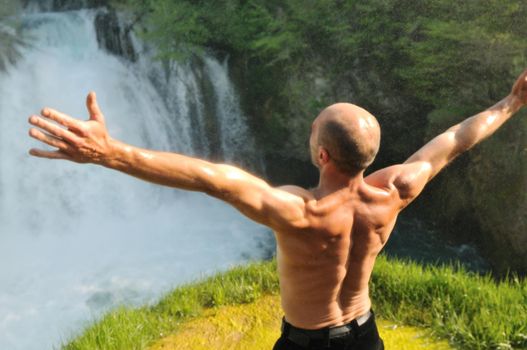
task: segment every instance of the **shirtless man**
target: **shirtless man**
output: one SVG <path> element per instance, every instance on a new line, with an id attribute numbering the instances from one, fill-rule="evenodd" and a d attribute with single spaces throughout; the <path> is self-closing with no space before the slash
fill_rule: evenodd
<path id="1" fill-rule="evenodd" d="M 87 99 L 89 121 L 80 121 L 46 107 L 39 116 L 31 116 L 29 122 L 36 127 L 29 130 L 30 136 L 57 149 L 53 151 L 32 149 L 29 154 L 39 157 L 97 164 L 158 184 L 194 191 L 200 191 L 229 203 L 250 218 L 271 228 L 275 232 L 282 304 L 285 315 L 281 336 L 274 349 L 384 349 L 376 327 L 368 291 L 368 284 L 376 258 L 388 239 L 400 212 L 419 195 L 427 183 L 452 160 L 493 133 L 527 102 L 527 69 L 517 80 L 508 96 L 490 108 L 452 127 L 429 142 L 402 164 L 394 165 L 363 177 L 364 171 L 372 162 L 379 148 L 380 130 L 376 119 L 365 110 L 352 104 L 338 103 L 323 110 L 313 123 L 310 139 L 311 158 L 320 173 L 319 187 L 309 190 L 293 186 L 272 187 L 265 181 L 233 166 L 213 163 L 173 153 L 158 152 L 134 147 L 113 139 L 108 135 L 103 115 L 97 104 L 95 94 L 90 92 Z"/>

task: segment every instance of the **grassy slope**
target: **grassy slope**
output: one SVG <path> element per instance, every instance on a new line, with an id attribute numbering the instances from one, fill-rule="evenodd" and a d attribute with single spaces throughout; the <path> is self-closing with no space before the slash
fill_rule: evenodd
<path id="1" fill-rule="evenodd" d="M 394 322 L 417 326 L 429 327 L 434 335 L 444 338 L 460 349 L 527 349 L 527 281 L 514 280 L 510 282 L 497 284 L 487 277 L 474 276 L 462 271 L 455 271 L 451 268 L 424 268 L 416 264 L 403 262 L 379 257 L 373 274 L 371 286 L 371 293 L 377 315 Z M 208 308 L 251 303 L 265 295 L 276 295 L 278 291 L 278 279 L 274 262 L 265 262 L 237 268 L 206 280 L 176 289 L 154 306 L 137 309 L 120 308 L 106 316 L 68 344 L 64 345 L 64 349 L 145 349 L 166 335 L 174 333 L 183 322 L 200 315 Z"/>
<path id="2" fill-rule="evenodd" d="M 243 305 L 229 306 L 209 310 L 201 317 L 192 320 L 182 325 L 174 335 L 167 336 L 154 344 L 149 350 L 207 350 L 211 349 L 218 350 L 271 350 L 280 334 L 281 311 L 279 296 L 265 296 L 252 303 Z M 408 350 L 448 350 L 452 349 L 446 341 L 438 342 L 433 341 L 426 337 L 424 331 L 411 327 L 399 327 L 385 321 L 379 321 L 378 326 L 387 349 Z"/>

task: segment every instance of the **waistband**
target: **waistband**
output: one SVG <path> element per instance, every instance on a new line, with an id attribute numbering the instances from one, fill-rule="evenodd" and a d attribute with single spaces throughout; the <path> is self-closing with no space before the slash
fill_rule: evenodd
<path id="1" fill-rule="evenodd" d="M 329 347 L 329 343 L 331 339 L 352 334 L 356 336 L 360 331 L 360 327 L 370 320 L 374 318 L 374 312 L 371 310 L 348 323 L 344 325 L 333 327 L 329 327 L 313 330 L 299 328 L 292 325 L 283 319 L 281 328 L 283 336 L 298 345 L 306 347 L 314 340 L 325 340 Z"/>

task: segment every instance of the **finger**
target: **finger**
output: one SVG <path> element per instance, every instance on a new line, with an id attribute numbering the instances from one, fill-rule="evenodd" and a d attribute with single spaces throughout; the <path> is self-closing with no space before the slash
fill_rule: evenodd
<path id="1" fill-rule="evenodd" d="M 37 149 L 31 149 L 29 152 L 30 155 L 41 158 L 53 159 L 57 159 L 72 160 L 72 158 L 60 151 L 48 151 Z"/>
<path id="2" fill-rule="evenodd" d="M 45 108 L 41 111 L 41 115 L 56 122 L 61 125 L 73 130 L 79 130 L 82 128 L 81 125 L 82 122 L 54 109 L 49 108 Z"/>
<path id="3" fill-rule="evenodd" d="M 64 141 L 53 136 L 45 133 L 35 128 L 31 128 L 29 132 L 29 134 L 31 137 L 51 146 L 57 148 L 61 150 L 66 150 L 70 149 L 70 146 L 65 142 Z"/>
<path id="4" fill-rule="evenodd" d="M 53 136 L 58 138 L 63 139 L 67 142 L 74 143 L 78 141 L 79 139 L 75 134 L 68 130 L 62 128 L 57 125 L 37 116 L 31 116 L 29 119 L 29 123 L 42 129 L 47 132 Z"/>
<path id="5" fill-rule="evenodd" d="M 90 116 L 90 120 L 93 120 L 98 121 L 104 123 L 104 117 L 100 108 L 97 102 L 95 92 L 90 92 L 87 97 L 86 103 Z"/>

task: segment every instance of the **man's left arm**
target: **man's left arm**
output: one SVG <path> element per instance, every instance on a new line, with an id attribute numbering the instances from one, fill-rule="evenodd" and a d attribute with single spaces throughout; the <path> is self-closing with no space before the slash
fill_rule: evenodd
<path id="1" fill-rule="evenodd" d="M 33 149 L 29 153 L 38 157 L 53 159 L 63 159 L 81 163 L 93 163 L 122 172 L 149 182 L 186 190 L 203 192 L 227 202 L 251 219 L 277 230 L 305 226 L 305 199 L 283 190 L 271 187 L 267 182 L 239 168 L 223 164 L 217 164 L 175 153 L 154 151 L 131 146 L 111 138 L 107 131 L 104 117 L 97 104 L 95 94 L 90 93 L 87 100 L 87 106 L 90 116 L 89 121 L 80 121 L 58 111 L 46 108 L 41 112 L 42 116 L 31 116 L 29 122 L 37 128 L 30 129 L 30 136 L 57 149 L 53 151 Z"/>
<path id="2" fill-rule="evenodd" d="M 523 107 L 527 104 L 527 69 L 516 80 L 509 95 L 491 107 L 451 127 L 428 142 L 403 163 L 377 171 L 366 178 L 368 183 L 391 190 L 398 199 L 394 201 L 401 209 L 405 207 L 417 197 L 434 177 L 459 155 L 467 151 L 493 134 L 508 120 Z"/>

